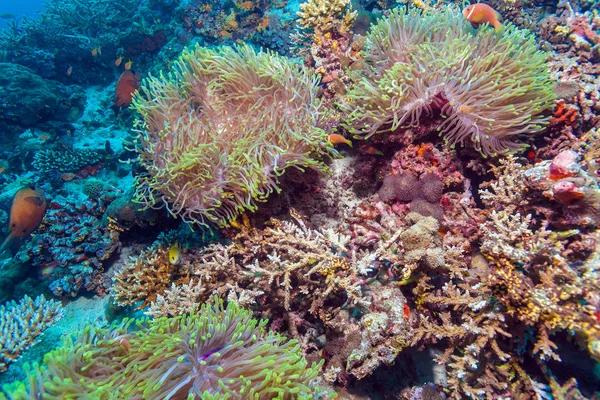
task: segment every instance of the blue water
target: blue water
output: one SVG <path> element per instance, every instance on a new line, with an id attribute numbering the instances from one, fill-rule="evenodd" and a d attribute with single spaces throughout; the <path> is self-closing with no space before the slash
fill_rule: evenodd
<path id="1" fill-rule="evenodd" d="M 2 0 L 0 3 L 0 15 L 5 14 L 13 14 L 19 17 L 23 15 L 31 17 L 39 17 L 38 11 L 43 7 L 44 0 L 26 0 L 16 1 Z M 7 27 L 7 20 L 3 18 L 0 18 L 0 29 Z"/>

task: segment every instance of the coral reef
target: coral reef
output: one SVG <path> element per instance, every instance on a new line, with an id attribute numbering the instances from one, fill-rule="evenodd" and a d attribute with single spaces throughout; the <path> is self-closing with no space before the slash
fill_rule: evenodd
<path id="1" fill-rule="evenodd" d="M 340 0 L 334 1 L 310 0 L 300 5 L 301 11 L 297 13 L 299 17 L 298 22 L 300 28 L 298 32 L 292 36 L 298 52 L 305 57 L 305 64 L 311 67 L 321 78 L 321 89 L 326 98 L 330 101 L 346 91 L 346 85 L 351 82 L 346 69 L 361 59 L 359 52 L 361 47 L 358 41 L 354 43 L 351 27 L 357 15 L 356 11 L 352 11 L 350 1 Z"/>
<path id="2" fill-rule="evenodd" d="M 32 164 L 35 169 L 41 172 L 48 172 L 57 171 L 63 173 L 67 173 L 80 172 L 84 167 L 94 165 L 103 159 L 105 155 L 104 150 L 84 149 L 61 150 L 63 151 L 46 149 L 42 149 L 35 154 Z"/>
<path id="3" fill-rule="evenodd" d="M 165 205 L 171 214 L 189 222 L 227 225 L 245 210 L 256 211 L 256 203 L 265 201 L 271 193 L 279 191 L 279 177 L 289 168 L 303 169 L 308 167 L 323 170 L 326 166 L 318 159 L 327 155 L 329 144 L 322 126 L 327 120 L 328 113 L 316 97 L 316 82 L 309 72 L 272 53 L 256 52 L 246 45 L 238 48 L 223 47 L 215 51 L 199 47 L 184 51 L 169 76 L 144 80 L 141 95 L 136 97 L 133 104 L 143 118 L 137 122 L 141 130 L 136 145 L 140 164 L 149 172 L 138 179 L 138 199 L 146 207 L 159 207 Z"/>
<path id="4" fill-rule="evenodd" d="M 161 318 L 138 321 L 129 320 L 107 328 L 87 327 L 65 339 L 63 346 L 47 354 L 44 360 L 45 366 L 34 365 L 26 382 L 7 388 L 8 398 L 13 400 L 34 397 L 70 396 L 80 398 L 89 397 L 100 398 L 111 397 L 132 399 L 207 398 L 258 398 L 262 399 L 325 398 L 332 393 L 315 382 L 322 363 L 314 363 L 310 367 L 300 353 L 298 343 L 275 333 L 265 331 L 266 320 L 256 321 L 250 313 L 230 302 L 226 307 L 216 298 L 214 304 L 205 304 L 195 313 L 174 318 Z"/>
<path id="5" fill-rule="evenodd" d="M 33 240 L 27 243 L 17 256 L 20 261 L 30 263 L 37 271 L 40 276 L 50 280 L 50 288 L 56 296 L 75 296 L 83 289 L 92 292 L 107 293 L 109 282 L 104 275 L 103 263 L 120 247 L 118 231 L 103 225 L 102 216 L 107 206 L 114 198 L 114 194 L 108 192 L 98 198 L 79 202 L 75 200 L 56 197 L 51 201 L 44 220 Z"/>
<path id="6" fill-rule="evenodd" d="M 63 309 L 59 302 L 52 300 L 46 300 L 42 294 L 33 300 L 27 295 L 17 303 L 14 300 L 0 306 L 0 372 L 6 371 L 8 364 L 14 361 L 26 350 L 37 342 L 38 338 L 47 328 L 51 326 L 63 316 Z"/>
<path id="7" fill-rule="evenodd" d="M 392 131 L 402 127 L 419 125 L 422 116 L 440 113 L 446 118 L 437 127 L 445 141 L 453 145 L 471 142 L 474 148 L 484 155 L 520 150 L 523 145 L 516 140 L 519 134 L 533 134 L 542 130 L 548 118 L 541 114 L 551 103 L 554 97 L 545 54 L 537 49 L 533 36 L 509 24 L 504 25 L 502 35 L 496 35 L 492 29 L 480 29 L 475 32 L 457 11 L 449 7 L 440 13 L 429 14 L 403 8 L 392 10 L 389 17 L 383 19 L 368 33 L 365 56 L 369 63 L 356 72 L 356 85 L 349 91 L 342 108 L 348 111 L 347 129 L 358 137 L 367 138 L 383 130 Z"/>

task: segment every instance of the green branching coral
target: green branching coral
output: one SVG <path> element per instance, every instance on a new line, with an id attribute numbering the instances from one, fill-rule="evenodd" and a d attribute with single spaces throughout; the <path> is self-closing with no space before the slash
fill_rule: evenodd
<path id="1" fill-rule="evenodd" d="M 47 354 L 44 359 L 45 366 L 34 365 L 28 372 L 29 378 L 24 382 L 4 387 L 9 399 L 29 399 L 33 398 L 56 399 L 145 399 L 287 399 L 326 398 L 331 394 L 312 382 L 323 364 L 313 363 L 310 368 L 301 354 L 298 342 L 294 340 L 288 341 L 278 334 L 264 331 L 267 320 L 258 321 L 252 318 L 251 313 L 230 303 L 225 307 L 221 301 L 215 299 L 215 305 L 204 304 L 198 312 L 180 317 L 138 321 L 127 320 L 120 325 L 107 328 L 86 327 L 66 340 L 63 346 Z"/>
<path id="2" fill-rule="evenodd" d="M 325 164 L 320 160 L 331 148 L 323 127 L 329 115 L 317 97 L 317 80 L 309 71 L 272 52 L 256 52 L 249 46 L 223 47 L 215 50 L 198 47 L 184 51 L 169 74 L 146 79 L 142 86 L 142 95 L 137 96 L 132 103 L 142 116 L 137 125 L 142 128 L 136 145 L 140 162 L 149 173 L 138 181 L 138 199 L 149 208 L 165 203 L 170 213 L 189 222 L 203 223 L 207 220 L 225 226 L 246 209 L 255 211 L 257 202 L 265 201 L 272 192 L 279 191 L 278 179 L 290 166 L 302 170 L 307 167 L 325 171 Z"/>
<path id="3" fill-rule="evenodd" d="M 347 126 L 356 136 L 365 138 L 385 129 L 394 130 L 403 126 L 416 126 L 422 116 L 439 109 L 445 119 L 439 129 L 445 140 L 452 145 L 470 140 L 475 148 L 484 155 L 520 150 L 523 146 L 518 140 L 519 134 L 532 134 L 541 130 L 548 119 L 540 113 L 550 106 L 555 97 L 545 60 L 547 55 L 537 49 L 533 35 L 508 23 L 498 33 L 484 26 L 475 31 L 456 9 L 449 7 L 431 14 L 414 9 L 407 11 L 403 8 L 393 10 L 388 18 L 383 19 L 369 32 L 365 54 L 369 63 L 358 75 L 360 79 L 341 106 L 349 111 Z"/>

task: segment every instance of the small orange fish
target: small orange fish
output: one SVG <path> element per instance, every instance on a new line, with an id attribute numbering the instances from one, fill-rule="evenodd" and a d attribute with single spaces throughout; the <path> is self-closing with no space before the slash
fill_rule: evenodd
<path id="1" fill-rule="evenodd" d="M 93 57 L 96 57 L 98 53 L 98 52 L 97 48 L 95 48 L 91 50 L 91 53 Z"/>
<path id="2" fill-rule="evenodd" d="M 116 67 L 120 66 L 122 62 L 123 58 L 122 56 L 118 58 L 114 61 L 116 62 L 114 63 Z"/>
<path id="3" fill-rule="evenodd" d="M 130 70 L 132 66 L 133 62 L 130 60 L 124 64 L 126 65 L 124 66 L 125 70 Z"/>
<path id="4" fill-rule="evenodd" d="M 7 168 L 5 167 L 0 167 L 0 175 L 3 171 L 4 173 L 4 170 Z"/>
<path id="5" fill-rule="evenodd" d="M 73 70 L 73 67 L 71 66 L 69 66 L 66 72 L 68 76 L 70 76 Z"/>
<path id="6" fill-rule="evenodd" d="M 230 37 L 232 36 L 231 33 L 225 30 L 221 30 L 223 31 L 220 31 L 220 36 L 223 37 Z"/>
<path id="7" fill-rule="evenodd" d="M 362 145 L 360 148 L 361 151 L 368 154 L 373 155 L 383 155 L 385 154 L 381 151 L 372 146 L 366 145 Z"/>
<path id="8" fill-rule="evenodd" d="M 410 310 L 409 306 L 405 303 L 403 309 L 405 319 L 408 320 L 410 316 Z"/>
<path id="9" fill-rule="evenodd" d="M 340 144 L 344 143 L 351 147 L 352 147 L 352 142 L 348 139 L 341 135 L 337 134 L 330 134 L 328 137 L 328 141 L 332 144 Z"/>
<path id="10" fill-rule="evenodd" d="M 502 26 L 499 20 L 499 15 L 493 8 L 486 4 L 482 3 L 476 3 L 478 4 L 473 4 L 467 7 L 463 10 L 463 14 L 465 18 L 469 21 L 474 28 L 478 28 L 480 24 L 488 23 L 498 31 L 502 28 Z"/>
<path id="11" fill-rule="evenodd" d="M 257 31 L 262 32 L 260 31 L 265 31 L 270 21 L 270 19 L 269 17 L 265 17 L 259 24 L 257 28 Z"/>
<path id="12" fill-rule="evenodd" d="M 254 8 L 254 3 L 251 1 L 244 1 L 244 2 L 237 4 L 237 7 L 242 9 L 249 10 L 253 8 Z"/>
<path id="13" fill-rule="evenodd" d="M 48 139 L 49 137 L 49 135 L 43 135 L 39 137 L 40 138 L 38 139 L 43 141 Z"/>

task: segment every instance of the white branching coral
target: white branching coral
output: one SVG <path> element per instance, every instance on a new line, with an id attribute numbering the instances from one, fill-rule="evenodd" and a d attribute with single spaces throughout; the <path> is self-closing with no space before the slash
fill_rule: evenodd
<path id="1" fill-rule="evenodd" d="M 38 296 L 34 301 L 27 294 L 20 302 L 10 301 L 6 304 L 0 305 L 0 372 L 5 371 L 10 363 L 18 359 L 25 350 L 37 343 L 39 336 L 48 328 L 61 319 L 64 313 L 60 302 L 52 300 L 46 300 L 43 295 Z"/>

